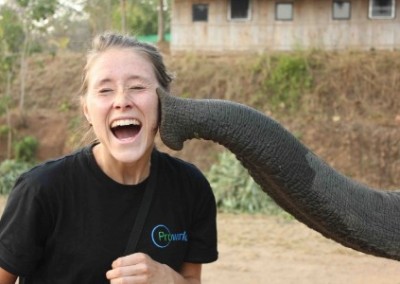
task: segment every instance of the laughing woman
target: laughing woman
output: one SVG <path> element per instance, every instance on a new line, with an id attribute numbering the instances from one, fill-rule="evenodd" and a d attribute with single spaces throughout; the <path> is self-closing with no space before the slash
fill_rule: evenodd
<path id="1" fill-rule="evenodd" d="M 109 33 L 95 37 L 84 71 L 81 99 L 83 111 L 96 136 L 96 142 L 61 158 L 38 165 L 20 177 L 11 193 L 0 223 L 0 284 L 15 283 L 18 276 L 20 283 L 97 283 L 201 283 L 201 264 L 217 260 L 216 237 L 216 205 L 210 186 L 199 170 L 190 164 L 155 150 L 154 141 L 159 122 L 157 88 L 168 90 L 172 79 L 167 72 L 160 54 L 153 46 L 138 41 L 132 37 Z"/>

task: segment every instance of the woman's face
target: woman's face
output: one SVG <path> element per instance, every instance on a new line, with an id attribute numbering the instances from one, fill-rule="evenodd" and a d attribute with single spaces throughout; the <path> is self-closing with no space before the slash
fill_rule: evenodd
<path id="1" fill-rule="evenodd" d="M 158 113 L 158 98 L 156 94 L 158 83 L 151 63 L 142 53 L 123 48 L 112 48 L 98 55 L 91 64 L 87 75 L 87 93 L 83 100 L 83 108 L 85 116 L 92 125 L 95 133 L 103 147 L 104 151 L 119 162 L 130 163 L 138 161 L 146 154 L 150 154 L 154 144 L 154 139 L 157 131 Z"/>

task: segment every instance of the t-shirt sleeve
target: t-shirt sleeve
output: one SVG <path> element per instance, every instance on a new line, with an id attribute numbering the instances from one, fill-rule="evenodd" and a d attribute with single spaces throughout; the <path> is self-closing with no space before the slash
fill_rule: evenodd
<path id="1" fill-rule="evenodd" d="M 27 178 L 21 176 L 16 183 L 8 198 L 6 206 L 0 220 L 0 266 L 14 275 L 22 276 L 29 275 L 35 268 L 37 262 L 42 258 L 44 244 L 49 227 L 49 218 L 44 209 L 43 201 L 40 195 L 40 186 Z"/>
<path id="2" fill-rule="evenodd" d="M 197 190 L 196 203 L 193 222 L 189 234 L 189 248 L 186 255 L 185 262 L 198 263 L 207 263 L 215 261 L 218 257 L 217 244 L 216 213 L 216 205 L 215 198 L 209 183 L 203 175 L 199 171 L 196 176 L 196 184 Z"/>

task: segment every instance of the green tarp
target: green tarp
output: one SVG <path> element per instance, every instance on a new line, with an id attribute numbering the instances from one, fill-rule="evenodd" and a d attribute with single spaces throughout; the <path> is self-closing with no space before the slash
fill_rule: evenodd
<path id="1" fill-rule="evenodd" d="M 147 35 L 137 36 L 137 38 L 141 41 L 147 42 L 150 43 L 157 43 L 158 39 L 158 35 L 156 34 L 152 35 Z M 170 42 L 171 36 L 171 34 L 166 34 L 165 36 L 165 40 L 168 42 Z"/>

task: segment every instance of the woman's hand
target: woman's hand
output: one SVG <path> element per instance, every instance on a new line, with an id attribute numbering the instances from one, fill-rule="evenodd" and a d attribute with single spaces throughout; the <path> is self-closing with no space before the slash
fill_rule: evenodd
<path id="1" fill-rule="evenodd" d="M 106 273 L 107 279 L 109 279 L 111 284 L 130 283 L 134 284 L 139 283 L 150 284 L 167 283 L 173 283 L 173 278 L 171 274 L 171 270 L 168 266 L 155 261 L 149 256 L 143 253 L 136 253 L 123 257 L 119 258 L 112 263 L 112 269 Z"/>
<path id="2" fill-rule="evenodd" d="M 180 273 L 176 272 L 168 266 L 155 261 L 149 256 L 143 253 L 136 253 L 119 258 L 112 263 L 112 269 L 106 273 L 107 279 L 109 279 L 111 284 L 167 284 L 171 283 L 178 284 L 200 284 L 201 272 L 202 264 L 188 263 L 183 263 Z"/>

